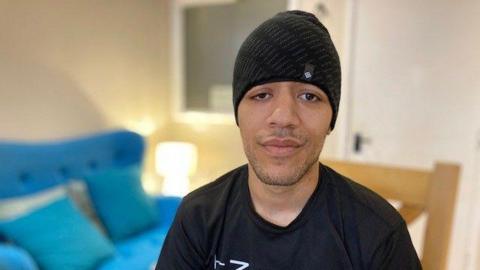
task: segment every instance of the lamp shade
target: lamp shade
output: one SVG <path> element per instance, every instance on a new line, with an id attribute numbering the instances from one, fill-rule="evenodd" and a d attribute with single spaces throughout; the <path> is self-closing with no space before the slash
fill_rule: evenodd
<path id="1" fill-rule="evenodd" d="M 197 162 L 197 149 L 194 144 L 185 142 L 162 142 L 157 145 L 155 155 L 155 164 L 157 173 L 164 177 L 163 193 L 170 195 L 184 196 L 188 191 L 189 181 L 188 176 L 192 175 L 195 173 Z"/>

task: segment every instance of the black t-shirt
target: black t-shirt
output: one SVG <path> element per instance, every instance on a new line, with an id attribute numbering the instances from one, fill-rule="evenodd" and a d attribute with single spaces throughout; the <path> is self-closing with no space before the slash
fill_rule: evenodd
<path id="1" fill-rule="evenodd" d="M 218 270 L 268 270 L 359 269 L 371 270 L 380 269 L 421 269 L 420 263 L 411 241 L 405 222 L 394 208 L 385 200 L 370 190 L 348 179 L 326 166 L 320 164 L 319 182 L 314 192 L 297 218 L 285 227 L 278 226 L 267 221 L 255 212 L 248 187 L 248 167 L 244 165 L 224 175 L 215 181 L 187 195 L 182 201 L 173 224 L 168 233 L 155 270 L 213 269 Z"/>

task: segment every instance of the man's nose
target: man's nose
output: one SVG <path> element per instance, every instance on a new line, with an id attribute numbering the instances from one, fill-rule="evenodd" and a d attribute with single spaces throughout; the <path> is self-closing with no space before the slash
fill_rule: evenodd
<path id="1" fill-rule="evenodd" d="M 272 105 L 272 110 L 270 115 L 268 119 L 269 126 L 284 127 L 292 127 L 298 125 L 300 121 L 297 110 L 297 105 L 294 98 L 288 95 L 281 95 L 275 99 Z"/>

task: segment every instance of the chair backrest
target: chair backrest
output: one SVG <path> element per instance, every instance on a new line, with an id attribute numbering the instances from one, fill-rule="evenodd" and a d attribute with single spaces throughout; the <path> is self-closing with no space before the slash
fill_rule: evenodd
<path id="1" fill-rule="evenodd" d="M 389 166 L 339 161 L 321 160 L 322 163 L 332 168 L 341 174 L 371 189 L 387 199 L 402 201 L 402 207 L 398 210 L 408 224 L 419 216 L 422 212 L 426 212 L 428 216 L 423 248 L 422 265 L 425 270 L 442 270 L 446 269 L 455 202 L 460 171 L 460 166 L 456 164 L 444 163 L 436 163 L 433 170 L 427 170 L 409 169 Z"/>
<path id="2" fill-rule="evenodd" d="M 62 140 L 46 142 L 34 142 L 0 141 L 0 199 L 14 197 L 31 194 L 66 182 L 72 179 L 81 179 L 87 174 L 95 170 L 125 166 L 131 164 L 140 164 L 143 159 L 144 143 L 142 136 L 136 133 L 125 130 L 116 130 L 107 132 Z"/>

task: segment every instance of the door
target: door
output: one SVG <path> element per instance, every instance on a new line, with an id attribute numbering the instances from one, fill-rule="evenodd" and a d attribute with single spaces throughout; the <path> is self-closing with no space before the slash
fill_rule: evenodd
<path id="1" fill-rule="evenodd" d="M 348 69 L 348 94 L 346 149 L 344 158 L 360 161 L 391 164 L 416 168 L 432 168 L 434 161 L 448 161 L 462 164 L 462 176 L 457 202 L 452 243 L 449 256 L 450 269 L 474 269 L 468 259 L 474 251 L 469 237 L 476 235 L 472 215 L 476 182 L 474 165 L 476 142 L 476 130 L 480 123 L 480 83 L 478 79 L 480 68 L 480 34 L 478 17 L 480 13 L 480 1 L 470 0 L 461 1 L 433 0 L 422 1 L 410 0 L 398 1 L 350 0 L 352 10 L 349 49 L 351 53 Z M 421 236 L 421 227 L 410 230 Z M 420 246 L 422 242 L 417 242 L 416 247 Z"/>

